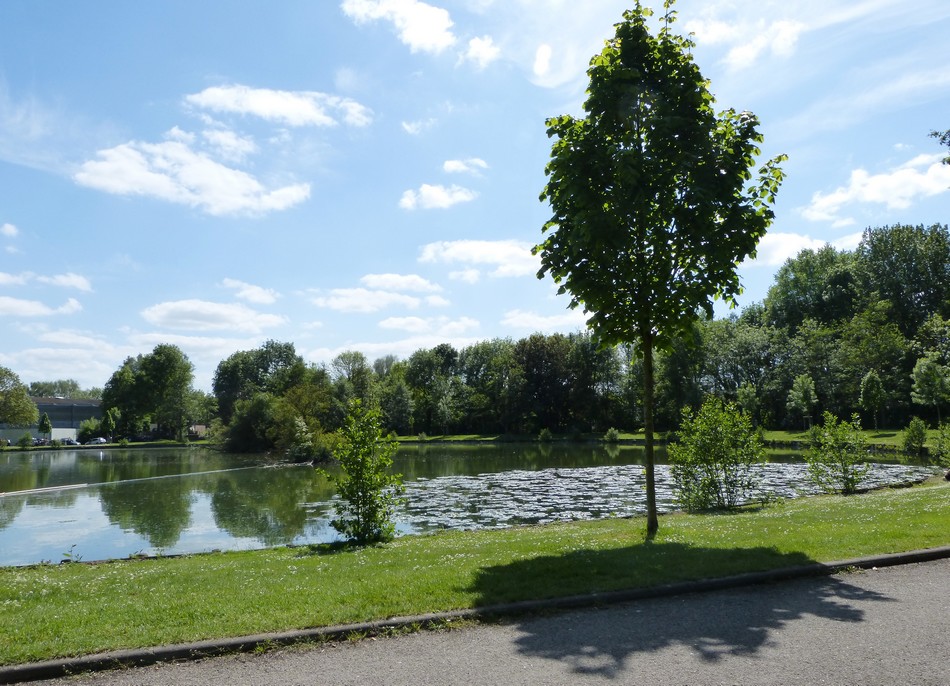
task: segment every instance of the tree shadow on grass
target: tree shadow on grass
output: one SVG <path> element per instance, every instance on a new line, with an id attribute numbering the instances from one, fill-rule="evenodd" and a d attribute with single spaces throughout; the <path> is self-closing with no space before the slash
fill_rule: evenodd
<path id="1" fill-rule="evenodd" d="M 599 674 L 613 679 L 623 671 L 628 660 L 639 654 L 653 654 L 668 648 L 684 647 L 697 653 L 703 661 L 715 662 L 733 655 L 753 656 L 770 643 L 770 637 L 789 623 L 810 615 L 837 622 L 856 623 L 864 620 L 864 612 L 857 604 L 864 601 L 888 602 L 893 599 L 848 583 L 847 577 L 822 575 L 791 581 L 726 588 L 708 593 L 684 593 L 667 597 L 641 599 L 592 612 L 577 612 L 554 618 L 522 620 L 517 647 L 523 655 L 566 662 L 577 674 Z M 478 605 L 486 606 L 532 596 L 530 590 L 541 579 L 563 579 L 564 596 L 641 585 L 675 584 L 696 576 L 696 570 L 711 579 L 747 572 L 815 565 L 814 561 L 802 554 L 788 554 L 765 548 L 741 549 L 698 548 L 675 543 L 650 543 L 608 551 L 578 551 L 561 556 L 536 558 L 482 569 L 471 588 L 480 594 Z M 610 581 L 626 577 L 625 585 Z M 645 584 L 635 581 L 642 574 Z"/>

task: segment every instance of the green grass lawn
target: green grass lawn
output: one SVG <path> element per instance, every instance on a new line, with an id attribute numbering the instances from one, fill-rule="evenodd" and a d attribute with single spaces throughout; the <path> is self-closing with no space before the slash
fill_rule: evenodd
<path id="1" fill-rule="evenodd" d="M 820 497 L 786 501 L 733 514 L 663 516 L 657 539 L 645 543 L 643 520 L 614 519 L 478 532 L 455 532 L 405 537 L 384 546 L 332 552 L 301 547 L 95 564 L 76 563 L 0 569 L 0 665 L 120 649 L 329 625 L 609 590 L 648 587 L 661 584 L 950 544 L 950 484 L 940 483 L 921 487 L 878 491 L 853 497 Z"/>

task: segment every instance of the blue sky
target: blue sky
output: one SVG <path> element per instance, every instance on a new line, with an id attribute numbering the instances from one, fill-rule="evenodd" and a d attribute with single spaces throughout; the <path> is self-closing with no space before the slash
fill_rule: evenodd
<path id="1" fill-rule="evenodd" d="M 196 364 L 196 385 L 208 391 L 218 361 L 270 339 L 293 342 L 308 362 L 327 362 L 344 349 L 405 358 L 419 348 L 582 328 L 583 319 L 549 281 L 539 281 L 531 252 L 548 212 L 538 200 L 550 147 L 544 118 L 582 110 L 587 64 L 631 2 L 609 0 L 320 0 L 163 2 L 2 0 L 0 14 L 0 360 L 25 382 L 73 377 L 84 386 L 102 386 L 125 358 L 173 342 Z M 932 224 L 950 221 L 950 167 L 938 164 L 942 150 L 927 132 L 950 127 L 950 4 L 944 0 L 795 0 L 680 0 L 678 30 L 695 33 L 695 56 L 720 106 L 755 112 L 766 140 L 762 155 L 789 154 L 775 222 L 756 259 L 741 266 L 745 304 L 762 299 L 778 265 L 804 247 L 855 247 L 864 227 L 900 222 Z"/>

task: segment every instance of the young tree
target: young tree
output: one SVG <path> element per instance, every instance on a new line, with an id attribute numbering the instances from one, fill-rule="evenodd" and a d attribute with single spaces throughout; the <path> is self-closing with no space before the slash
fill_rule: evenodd
<path id="1" fill-rule="evenodd" d="M 727 110 L 717 115 L 706 82 L 692 58 L 692 40 L 672 33 L 673 0 L 665 0 L 663 25 L 656 36 L 647 25 L 652 11 L 640 5 L 624 13 L 614 36 L 591 61 L 584 119 L 565 115 L 547 119 L 548 135 L 555 139 L 546 172 L 549 179 L 540 199 L 551 203 L 552 217 L 544 226 L 545 240 L 534 249 L 541 257 L 540 278 L 549 273 L 560 286 L 559 293 L 571 293 L 570 308 L 582 307 L 589 316 L 588 324 L 600 344 L 638 342 L 643 361 L 647 496 L 647 535 L 652 537 L 658 529 L 654 473 L 654 350 L 665 349 L 696 321 L 699 309 L 711 314 L 715 296 L 733 303 L 740 289 L 736 266 L 751 254 L 773 219 L 771 207 L 783 176 L 777 157 L 761 167 L 754 183 L 750 169 L 759 153 L 758 120 L 752 113 Z"/>
<path id="2" fill-rule="evenodd" d="M 872 413 L 875 431 L 878 431 L 878 415 L 884 404 L 886 397 L 886 393 L 880 378 L 876 371 L 870 369 L 862 379 L 860 387 L 860 405 L 866 411 Z"/>
<path id="3" fill-rule="evenodd" d="M 829 412 L 824 412 L 822 426 L 816 428 L 813 444 L 806 454 L 806 460 L 810 477 L 819 487 L 828 492 L 839 492 L 845 495 L 855 494 L 861 480 L 868 471 L 868 466 L 863 462 L 867 457 L 867 448 L 858 415 L 854 414 L 849 422 L 840 420 Z"/>
<path id="4" fill-rule="evenodd" d="M 51 421 L 47 413 L 44 412 L 40 420 L 38 425 L 38 429 L 39 433 L 45 435 L 47 439 L 51 438 L 51 434 L 53 429 Z"/>
<path id="5" fill-rule="evenodd" d="M 334 452 L 344 475 L 337 479 L 337 490 L 342 502 L 337 508 L 337 517 L 330 522 L 334 528 L 348 539 L 360 545 L 390 540 L 395 532 L 393 517 L 402 490 L 399 476 L 389 473 L 397 443 L 382 440 L 378 411 L 364 409 L 360 400 L 354 399 L 350 403 L 345 425 L 340 431 L 341 442 Z"/>
<path id="6" fill-rule="evenodd" d="M 797 413 L 801 415 L 803 423 L 803 429 L 807 429 L 807 419 L 811 410 L 817 402 L 814 380 L 808 374 L 802 374 L 795 378 L 791 389 L 788 394 L 787 401 L 787 409 L 791 412 Z"/>

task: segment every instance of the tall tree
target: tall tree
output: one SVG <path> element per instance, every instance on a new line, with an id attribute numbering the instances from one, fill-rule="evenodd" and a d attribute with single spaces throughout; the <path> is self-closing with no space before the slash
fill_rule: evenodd
<path id="1" fill-rule="evenodd" d="M 859 403 L 864 410 L 872 413 L 875 432 L 878 429 L 878 419 L 879 413 L 886 399 L 886 393 L 880 377 L 875 370 L 872 369 L 866 373 L 861 382 Z"/>
<path id="2" fill-rule="evenodd" d="M 138 383 L 143 386 L 146 402 L 153 420 L 158 426 L 160 431 L 181 441 L 186 437 L 188 421 L 191 417 L 191 386 L 193 378 L 193 365 L 188 358 L 177 346 L 169 344 L 158 344 L 149 355 L 143 357 Z"/>
<path id="3" fill-rule="evenodd" d="M 38 417 L 38 409 L 29 396 L 27 388 L 13 371 L 4 367 L 0 367 L 0 422 L 13 426 L 31 426 L 37 423 Z"/>
<path id="4" fill-rule="evenodd" d="M 866 229 L 857 252 L 864 293 L 876 293 L 880 299 L 890 302 L 892 306 L 891 317 L 906 337 L 913 337 L 921 325 L 934 313 L 948 316 L 948 299 L 950 295 L 950 231 L 946 225 L 936 224 L 928 227 L 904 225 L 878 227 Z"/>
<path id="5" fill-rule="evenodd" d="M 218 364 L 213 378 L 213 391 L 218 403 L 219 413 L 223 422 L 228 423 L 234 410 L 235 403 L 239 400 L 248 400 L 260 393 L 282 394 L 288 389 L 300 381 L 306 372 L 306 364 L 296 352 L 293 344 L 268 340 L 258 349 L 236 352 Z"/>
<path id="6" fill-rule="evenodd" d="M 695 322 L 700 308 L 711 314 L 715 296 L 733 303 L 740 289 L 736 268 L 754 249 L 774 217 L 771 207 L 783 176 L 777 157 L 761 167 L 754 183 L 751 172 L 761 139 L 754 114 L 727 110 L 717 115 L 708 85 L 692 58 L 693 41 L 672 32 L 674 0 L 665 0 L 662 26 L 655 36 L 647 25 L 653 11 L 640 5 L 624 13 L 614 36 L 591 61 L 584 119 L 565 115 L 547 119 L 548 135 L 555 139 L 546 172 L 549 180 L 540 198 L 551 203 L 552 217 L 542 228 L 547 237 L 534 251 L 542 257 L 539 278 L 549 273 L 560 286 L 559 293 L 571 293 L 570 308 L 582 307 L 589 315 L 589 326 L 601 345 L 637 340 L 644 359 L 644 419 L 646 439 L 647 535 L 652 537 L 658 529 L 655 495 L 653 428 L 653 350 L 666 348 Z"/>
<path id="7" fill-rule="evenodd" d="M 40 434 L 45 435 L 47 439 L 51 438 L 51 434 L 53 429 L 51 421 L 47 413 L 44 412 L 41 417 L 38 426 L 38 430 Z"/>
<path id="8" fill-rule="evenodd" d="M 807 424 L 810 417 L 810 412 L 817 402 L 814 380 L 808 374 L 802 374 L 795 378 L 791 389 L 788 394 L 787 401 L 787 406 L 789 411 L 800 415 L 803 423 L 803 429 L 807 429 Z"/>
<path id="9" fill-rule="evenodd" d="M 911 376 L 913 383 L 911 394 L 914 403 L 935 407 L 937 415 L 937 426 L 940 426 L 940 406 L 950 398 L 950 368 L 940 363 L 936 353 L 930 352 L 921 357 L 914 366 Z"/>

